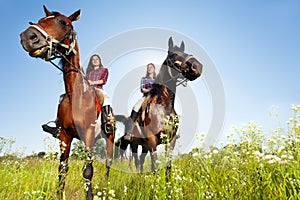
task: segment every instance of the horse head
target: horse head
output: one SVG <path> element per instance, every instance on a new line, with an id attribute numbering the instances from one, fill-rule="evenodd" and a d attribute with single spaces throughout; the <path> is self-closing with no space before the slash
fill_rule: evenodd
<path id="1" fill-rule="evenodd" d="M 68 55 L 72 53 L 76 54 L 76 33 L 73 28 L 72 22 L 78 20 L 80 16 L 81 11 L 79 10 L 67 17 L 57 12 L 50 12 L 44 5 L 44 10 L 46 17 L 42 18 L 36 23 L 29 23 L 30 25 L 25 31 L 20 34 L 21 42 L 23 49 L 28 52 L 30 56 L 34 57 L 38 57 L 46 60 L 50 60 L 63 55 Z"/>
<path id="2" fill-rule="evenodd" d="M 169 67 L 173 69 L 173 70 L 168 73 L 172 73 L 172 71 L 177 71 L 178 74 L 191 81 L 195 80 L 196 79 L 201 76 L 203 66 L 195 57 L 184 52 L 185 50 L 185 45 L 183 41 L 181 43 L 180 47 L 176 46 L 174 46 L 172 37 L 170 37 L 168 43 L 168 53 L 166 61 L 166 63 Z M 171 74 L 170 74 L 171 77 L 175 75 Z"/>

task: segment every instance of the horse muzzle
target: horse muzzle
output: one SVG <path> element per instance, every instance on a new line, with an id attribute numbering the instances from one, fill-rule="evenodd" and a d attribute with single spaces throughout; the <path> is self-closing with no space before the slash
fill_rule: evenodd
<path id="1" fill-rule="evenodd" d="M 21 44 L 24 50 L 28 52 L 31 57 L 38 57 L 43 58 L 47 56 L 47 53 L 49 49 L 49 44 L 44 36 L 38 31 L 31 27 L 30 27 L 20 34 Z"/>
<path id="2" fill-rule="evenodd" d="M 188 65 L 187 69 L 183 75 L 189 80 L 192 81 L 196 79 L 201 76 L 202 72 L 203 65 L 198 61 L 195 58 L 194 60 L 189 62 Z"/>

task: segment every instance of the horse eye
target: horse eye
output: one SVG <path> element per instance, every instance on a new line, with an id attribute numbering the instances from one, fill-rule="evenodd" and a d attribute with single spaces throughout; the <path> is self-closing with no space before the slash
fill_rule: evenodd
<path id="1" fill-rule="evenodd" d="M 66 26 L 67 24 L 67 22 L 61 19 L 59 21 L 60 24 Z"/>
<path id="2" fill-rule="evenodd" d="M 176 61 L 175 60 L 174 65 L 179 68 L 180 67 L 181 67 L 182 62 L 178 61 Z"/>

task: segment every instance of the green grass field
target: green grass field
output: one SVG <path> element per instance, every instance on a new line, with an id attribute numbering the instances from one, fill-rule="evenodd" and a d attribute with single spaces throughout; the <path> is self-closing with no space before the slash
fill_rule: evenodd
<path id="1" fill-rule="evenodd" d="M 165 178 L 164 159 L 162 155 L 158 158 L 162 161 L 156 174 L 149 173 L 137 174 L 128 170 L 128 161 L 114 160 L 109 181 L 104 180 L 105 166 L 103 162 L 94 161 L 93 191 L 96 199 L 273 199 L 300 199 L 300 125 L 299 121 L 300 115 L 300 106 L 292 106 L 293 115 L 287 122 L 286 128 L 280 127 L 266 134 L 256 123 L 251 122 L 240 128 L 234 128 L 232 132 L 228 137 L 228 143 L 222 147 L 205 150 L 200 147 L 185 155 L 178 156 L 173 158 L 172 173 L 171 179 L 167 184 Z M 58 168 L 59 161 L 54 157 L 49 156 L 44 158 L 33 157 L 29 158 L 21 158 L 11 155 L 4 155 L 0 161 L 0 199 L 7 200 L 26 199 L 56 199 Z M 69 171 L 66 181 L 66 199 L 85 199 L 84 182 L 82 174 L 83 161 L 74 158 L 69 161 Z M 148 168 L 150 164 L 148 159 L 146 164 Z"/>

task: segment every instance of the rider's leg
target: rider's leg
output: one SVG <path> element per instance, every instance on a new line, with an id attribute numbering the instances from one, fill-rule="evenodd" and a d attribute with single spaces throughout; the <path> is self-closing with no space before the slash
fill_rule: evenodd
<path id="1" fill-rule="evenodd" d="M 114 120 L 112 112 L 110 105 L 103 105 L 101 111 L 101 125 L 102 129 L 106 135 L 114 134 L 115 130 Z"/>
<path id="2" fill-rule="evenodd" d="M 137 121 L 138 117 L 138 112 L 137 112 L 133 109 L 132 111 L 129 119 L 126 126 L 125 127 L 125 134 L 124 139 L 130 141 L 132 140 L 133 134 L 134 123 Z"/>
<path id="3" fill-rule="evenodd" d="M 55 121 L 51 121 L 47 123 L 42 125 L 43 132 L 44 131 L 50 133 L 54 138 L 58 138 L 59 136 L 59 125 L 58 120 L 56 117 Z M 65 94 L 61 94 L 63 95 L 60 95 L 59 103 L 59 105 L 62 100 Z M 48 124 L 50 123 L 54 123 L 54 126 L 49 126 Z"/>
<path id="4" fill-rule="evenodd" d="M 102 104 L 103 106 L 104 101 L 104 97 L 105 98 L 103 93 L 102 90 L 98 89 L 95 88 L 95 92 L 99 100 L 101 106 Z"/>
<path id="5" fill-rule="evenodd" d="M 138 118 L 138 114 L 143 102 L 145 98 L 144 97 L 142 98 L 135 104 L 133 108 L 129 119 L 125 128 L 125 134 L 124 139 L 131 141 L 133 136 L 133 132 L 134 124 L 137 120 Z"/>
<path id="6" fill-rule="evenodd" d="M 113 115 L 111 106 L 110 102 L 109 97 L 105 91 L 96 89 L 96 93 L 98 96 L 101 103 L 102 101 L 101 116 L 101 127 L 105 134 L 107 135 L 114 134 L 115 130 L 114 116 Z"/>

